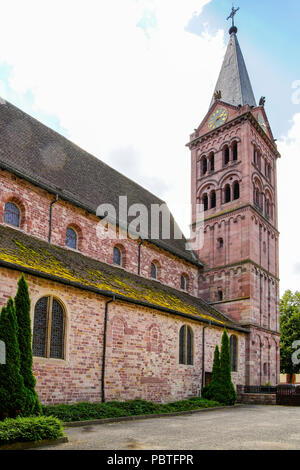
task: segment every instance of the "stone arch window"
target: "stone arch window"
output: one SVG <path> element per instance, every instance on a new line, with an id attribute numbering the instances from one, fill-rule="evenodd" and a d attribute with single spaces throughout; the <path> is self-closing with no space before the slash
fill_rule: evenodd
<path id="1" fill-rule="evenodd" d="M 224 203 L 229 203 L 231 200 L 231 189 L 229 184 L 227 184 L 224 189 Z"/>
<path id="2" fill-rule="evenodd" d="M 233 199 L 236 200 L 240 198 L 240 186 L 239 182 L 236 181 L 233 186 Z"/>
<path id="3" fill-rule="evenodd" d="M 223 150 L 223 158 L 224 166 L 228 165 L 228 164 L 230 160 L 230 150 L 228 146 L 229 145 L 226 145 Z"/>
<path id="4" fill-rule="evenodd" d="M 77 232 L 72 227 L 68 227 L 66 231 L 66 237 L 65 244 L 66 246 L 75 250 L 77 249 L 78 245 L 78 239 Z"/>
<path id="5" fill-rule="evenodd" d="M 232 145 L 232 155 L 233 161 L 237 161 L 238 159 L 238 144 L 235 140 Z"/>
<path id="6" fill-rule="evenodd" d="M 215 208 L 216 206 L 216 192 L 214 189 L 212 192 L 211 190 L 210 197 L 210 206 L 211 208 Z"/>
<path id="7" fill-rule="evenodd" d="M 193 365 L 193 333 L 192 328 L 186 325 L 183 325 L 180 330 L 179 335 L 179 363 L 182 364 L 189 365 Z"/>
<path id="8" fill-rule="evenodd" d="M 204 211 L 207 211 L 208 209 L 208 197 L 207 193 L 205 193 L 202 198 L 202 203 L 204 207 Z"/>
<path id="9" fill-rule="evenodd" d="M 159 263 L 156 261 L 152 261 L 150 269 L 150 277 L 153 279 L 158 279 L 159 275 Z"/>
<path id="10" fill-rule="evenodd" d="M 57 299 L 52 296 L 40 298 L 35 306 L 34 315 L 33 338 L 33 344 L 32 348 L 34 356 L 59 359 L 65 359 L 65 312 L 63 306 Z"/>
<path id="11" fill-rule="evenodd" d="M 11 201 L 9 201 L 5 203 L 4 214 L 4 222 L 8 224 L 16 227 L 20 227 L 21 221 L 21 213 L 19 208 L 18 205 Z"/>
<path id="12" fill-rule="evenodd" d="M 230 340 L 230 346 L 231 364 L 231 368 L 232 372 L 237 372 L 238 368 L 238 340 L 236 336 L 235 335 L 231 335 Z"/>
<path id="13" fill-rule="evenodd" d="M 124 246 L 118 245 L 114 247 L 113 252 L 113 263 L 116 265 L 123 267 L 125 267 L 125 251 L 123 247 Z"/>
<path id="14" fill-rule="evenodd" d="M 187 291 L 188 289 L 188 283 L 189 279 L 187 275 L 185 274 L 181 274 L 181 289 Z"/>
<path id="15" fill-rule="evenodd" d="M 210 156 L 209 154 L 210 171 L 213 172 L 215 171 L 215 156 L 214 152 L 211 152 Z"/>

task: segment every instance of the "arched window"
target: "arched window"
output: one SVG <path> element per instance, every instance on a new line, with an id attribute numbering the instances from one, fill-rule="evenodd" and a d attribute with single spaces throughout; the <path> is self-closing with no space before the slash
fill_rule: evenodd
<path id="1" fill-rule="evenodd" d="M 204 157 L 202 161 L 202 175 L 205 175 L 207 173 L 208 167 L 207 159 Z"/>
<path id="2" fill-rule="evenodd" d="M 73 228 L 69 227 L 68 227 L 66 231 L 66 238 L 65 245 L 70 248 L 75 249 L 77 249 L 77 234 L 75 230 Z"/>
<path id="3" fill-rule="evenodd" d="M 270 216 L 270 202 L 268 198 L 266 201 L 266 217 L 269 218 Z"/>
<path id="4" fill-rule="evenodd" d="M 229 203 L 231 200 L 231 189 L 229 184 L 225 186 L 225 203 Z"/>
<path id="5" fill-rule="evenodd" d="M 223 301 L 223 291 L 222 290 L 218 290 L 218 301 Z"/>
<path id="6" fill-rule="evenodd" d="M 254 146 L 253 157 L 253 161 L 256 166 L 257 160 L 257 151 L 255 147 Z"/>
<path id="7" fill-rule="evenodd" d="M 216 192 L 214 191 L 212 191 L 210 195 L 210 206 L 211 208 L 215 208 L 216 206 Z"/>
<path id="8" fill-rule="evenodd" d="M 156 263 L 152 262 L 151 265 L 150 275 L 152 279 L 157 279 L 158 275 L 158 271 Z"/>
<path id="9" fill-rule="evenodd" d="M 258 151 L 257 156 L 257 165 L 260 171 L 261 169 L 261 155 Z"/>
<path id="10" fill-rule="evenodd" d="M 230 340 L 230 345 L 231 363 L 231 368 L 232 372 L 237 372 L 237 345 L 238 343 L 237 338 L 235 335 L 231 335 Z"/>
<path id="11" fill-rule="evenodd" d="M 237 142 L 233 142 L 232 147 L 232 149 L 233 161 L 237 161 L 238 159 L 238 146 Z"/>
<path id="12" fill-rule="evenodd" d="M 188 278 L 186 274 L 182 274 L 181 277 L 181 289 L 186 291 L 188 287 Z"/>
<path id="13" fill-rule="evenodd" d="M 255 191 L 255 201 L 256 207 L 257 205 L 260 209 L 260 193 L 259 188 L 256 188 Z"/>
<path id="14" fill-rule="evenodd" d="M 185 325 L 181 327 L 179 335 L 179 363 L 182 364 L 189 365 L 193 365 L 193 335 L 192 330 L 189 326 Z"/>
<path id="15" fill-rule="evenodd" d="M 236 200 L 240 198 L 240 187 L 239 182 L 235 182 L 233 188 L 234 201 L 235 200 Z"/>
<path id="16" fill-rule="evenodd" d="M 11 202 L 7 202 L 5 205 L 4 216 L 4 222 L 8 224 L 16 227 L 20 227 L 20 211 L 17 205 Z"/>
<path id="17" fill-rule="evenodd" d="M 224 242 L 223 238 L 220 238 L 217 240 L 218 244 L 218 248 L 223 248 L 224 244 Z"/>
<path id="18" fill-rule="evenodd" d="M 36 304 L 34 313 L 33 344 L 32 348 L 34 356 L 41 357 L 61 359 L 64 359 L 65 339 L 65 314 L 62 306 L 56 299 L 51 296 L 41 298 Z"/>
<path id="19" fill-rule="evenodd" d="M 224 165 L 227 165 L 229 163 L 230 159 L 230 151 L 228 146 L 225 146 L 224 149 L 223 153 L 224 157 L 223 156 L 224 160 Z"/>
<path id="20" fill-rule="evenodd" d="M 122 254 L 120 248 L 119 248 L 115 246 L 113 252 L 113 262 L 115 265 L 122 266 Z"/>
<path id="21" fill-rule="evenodd" d="M 204 206 L 204 211 L 207 211 L 208 209 L 208 195 L 206 194 L 204 194 L 202 200 L 202 202 Z"/>

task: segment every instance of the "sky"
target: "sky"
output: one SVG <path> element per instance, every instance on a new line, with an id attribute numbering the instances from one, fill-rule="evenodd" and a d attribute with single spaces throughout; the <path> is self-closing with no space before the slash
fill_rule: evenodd
<path id="1" fill-rule="evenodd" d="M 190 199 L 190 155 L 186 145 L 191 134 L 207 112 L 229 38 L 227 17 L 232 7 L 230 0 L 44 0 L 0 0 L 1 21 L 0 36 L 0 97 L 9 101 L 123 173 L 166 201 L 184 231 L 188 235 Z M 266 110 L 282 156 L 278 164 L 278 195 L 279 209 L 281 294 L 287 289 L 300 290 L 300 251 L 298 245 L 299 230 L 297 185 L 300 172 L 300 77 L 299 54 L 300 0 L 237 0 L 235 5 L 241 7 L 235 19 L 239 29 L 238 36 L 257 100 L 262 96 L 266 96 Z"/>

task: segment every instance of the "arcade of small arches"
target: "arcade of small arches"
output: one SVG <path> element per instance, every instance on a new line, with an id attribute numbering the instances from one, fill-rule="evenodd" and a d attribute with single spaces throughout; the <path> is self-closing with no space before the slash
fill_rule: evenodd
<path id="1" fill-rule="evenodd" d="M 216 157 L 217 151 L 211 151 L 201 156 L 197 164 L 198 168 L 197 174 L 199 178 L 203 177 L 214 172 L 216 168 Z M 226 167 L 232 162 L 237 162 L 239 157 L 238 141 L 235 139 L 229 144 L 223 144 L 220 151 L 222 154 L 222 168 Z"/>
<path id="2" fill-rule="evenodd" d="M 220 187 L 216 188 L 215 183 L 206 184 L 204 189 L 200 190 L 200 195 L 196 203 L 204 205 L 204 212 L 217 207 L 217 191 L 221 192 L 221 204 L 226 204 L 239 199 L 240 197 L 240 182 L 239 178 L 235 175 L 230 175 L 221 183 Z"/>
<path id="3" fill-rule="evenodd" d="M 254 142 L 253 145 L 253 163 L 260 173 L 262 173 L 265 178 L 271 182 L 272 180 L 272 166 L 268 158 L 264 156 L 262 152 L 259 148 Z"/>
<path id="4" fill-rule="evenodd" d="M 273 220 L 275 206 L 271 188 L 267 185 L 263 186 L 261 179 L 258 174 L 254 174 L 252 179 L 253 189 L 253 201 L 256 208 L 268 219 Z"/>

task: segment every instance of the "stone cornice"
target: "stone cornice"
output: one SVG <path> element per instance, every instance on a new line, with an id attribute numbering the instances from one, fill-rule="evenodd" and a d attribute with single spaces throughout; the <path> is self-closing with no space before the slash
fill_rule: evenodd
<path id="1" fill-rule="evenodd" d="M 280 280 L 277 276 L 256 263 L 252 260 L 248 258 L 248 259 L 243 260 L 235 263 L 224 265 L 217 266 L 212 268 L 208 268 L 204 267 L 204 269 L 201 273 L 200 275 L 213 272 L 214 271 L 218 271 L 231 268 L 238 267 L 243 266 L 241 265 L 249 264 L 255 267 L 259 270 L 263 271 L 266 275 L 272 278 L 278 282 L 280 282 Z"/>
<path id="2" fill-rule="evenodd" d="M 204 219 L 204 224 L 205 223 L 210 221 L 221 217 L 226 217 L 231 214 L 235 212 L 239 211 L 243 212 L 248 208 L 252 209 L 257 215 L 261 217 L 266 224 L 270 227 L 270 230 L 273 230 L 279 237 L 280 233 L 276 227 L 272 225 L 268 219 L 253 205 L 251 204 L 246 204 L 244 205 L 225 210 L 207 217 L 207 218 Z M 198 225 L 202 225 L 203 223 L 203 222 L 195 222 L 192 224 L 192 228 L 194 228 Z"/>

